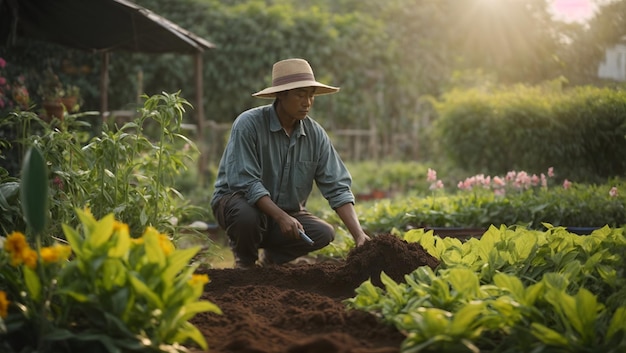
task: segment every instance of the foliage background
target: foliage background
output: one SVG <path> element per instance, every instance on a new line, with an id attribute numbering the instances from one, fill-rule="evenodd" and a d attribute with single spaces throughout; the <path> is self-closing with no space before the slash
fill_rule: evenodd
<path id="1" fill-rule="evenodd" d="M 606 48 L 615 44 L 623 36 L 625 0 L 601 2 L 596 16 L 586 23 L 568 23 L 555 20 L 548 11 L 549 0 L 516 1 L 444 0 L 431 1 L 411 0 L 308 0 L 304 1 L 286 0 L 136 0 L 142 5 L 216 44 L 217 48 L 204 53 L 205 119 L 226 123 L 231 122 L 241 111 L 264 102 L 252 97 L 252 93 L 270 84 L 271 66 L 275 61 L 291 56 L 304 57 L 310 61 L 319 80 L 342 87 L 342 92 L 331 99 L 323 97 L 316 101 L 313 117 L 331 131 L 338 129 L 368 129 L 376 125 L 380 146 L 392 146 L 398 152 L 391 156 L 388 150 L 381 147 L 381 158 L 434 161 L 440 164 L 446 163 L 449 156 L 437 147 L 437 138 L 430 129 L 430 123 L 439 118 L 430 103 L 457 89 L 484 89 L 493 92 L 513 84 L 533 86 L 556 82 L 564 89 L 584 85 L 620 87 L 614 83 L 597 79 L 597 68 Z M 110 106 L 114 109 L 135 109 L 141 104 L 138 96 L 143 93 L 150 95 L 181 90 L 181 96 L 191 100 L 195 93 L 191 56 L 169 54 L 153 55 L 113 52 L 110 63 Z M 0 54 L 29 77 L 31 89 L 37 86 L 38 77 L 45 67 L 53 67 L 63 81 L 75 83 L 82 88 L 84 110 L 99 110 L 98 92 L 100 56 L 41 43 L 23 41 L 11 48 L 0 47 Z M 395 141 L 397 134 L 419 125 L 418 141 Z M 527 171 L 545 169 L 546 160 L 533 161 L 536 165 L 522 165 Z M 497 173 L 516 167 L 510 159 L 507 166 L 499 165 L 485 172 Z M 409 148 L 401 144 L 419 144 L 419 155 L 404 152 Z M 502 145 L 492 145 L 483 155 L 496 154 Z M 522 106 L 524 114 L 546 113 L 532 109 L 534 101 L 529 108 Z M 474 135 L 481 133 L 475 127 L 484 127 L 484 123 L 470 126 Z M 185 116 L 186 122 L 193 122 L 193 112 Z"/>

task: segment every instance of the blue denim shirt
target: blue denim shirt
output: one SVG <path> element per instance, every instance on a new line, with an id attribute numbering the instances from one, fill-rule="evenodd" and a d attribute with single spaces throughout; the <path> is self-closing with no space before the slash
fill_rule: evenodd
<path id="1" fill-rule="evenodd" d="M 232 125 L 230 137 L 219 165 L 214 191 L 211 201 L 213 207 L 222 196 L 236 192 L 241 192 L 252 206 L 262 197 L 268 195 L 278 207 L 288 212 L 295 212 L 304 209 L 314 182 L 333 210 L 349 202 L 354 203 L 354 197 L 351 191 L 351 176 L 332 144 L 325 130 L 316 122 L 308 116 L 300 122 L 289 137 L 282 128 L 273 105 L 267 105 L 251 109 L 240 114 Z"/>

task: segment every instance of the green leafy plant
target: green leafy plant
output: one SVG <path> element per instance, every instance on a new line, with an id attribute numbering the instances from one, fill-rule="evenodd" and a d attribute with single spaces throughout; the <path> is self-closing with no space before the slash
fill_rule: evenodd
<path id="1" fill-rule="evenodd" d="M 100 218 L 113 212 L 117 219 L 128 224 L 135 235 L 150 225 L 173 233 L 177 227 L 173 219 L 190 218 L 196 210 L 173 185 L 180 173 L 188 168 L 197 152 L 196 144 L 181 133 L 181 125 L 185 108 L 190 104 L 177 93 L 171 94 L 165 93 L 150 97 L 145 96 L 146 101 L 139 117 L 117 129 L 104 125 L 101 133 L 91 138 L 90 124 L 86 120 L 95 112 L 86 112 L 66 115 L 63 121 L 55 120 L 47 122 L 28 112 L 15 112 L 2 124 L 13 124 L 20 127 L 20 137 L 11 143 L 24 149 L 35 146 L 40 150 L 49 166 L 51 223 L 48 231 L 55 236 L 63 237 L 62 224 L 79 225 L 74 210 L 89 206 L 93 214 Z M 6 229 L 19 229 L 10 224 L 2 225 Z"/>
<path id="2" fill-rule="evenodd" d="M 197 267 L 189 264 L 191 259 L 200 248 L 176 249 L 169 237 L 148 226 L 140 237 L 132 237 L 127 224 L 116 221 L 112 213 L 98 220 L 87 210 L 75 210 L 81 225 L 77 227 L 63 226 L 67 244 L 57 243 L 47 247 L 42 247 L 40 239 L 45 229 L 48 213 L 40 204 L 45 204 L 48 194 L 40 191 L 47 183 L 44 159 L 36 149 L 30 149 L 25 161 L 22 184 L 22 205 L 33 240 L 29 242 L 22 232 L 13 232 L 6 239 L 2 237 L 0 255 L 0 343 L 3 352 L 73 352 L 83 350 L 103 352 L 175 352 L 184 350 L 183 344 L 192 342 L 207 350 L 206 340 L 189 321 L 196 313 L 207 312 L 220 313 L 220 309 L 211 302 L 199 300 L 208 276 L 194 273 Z"/>
<path id="3" fill-rule="evenodd" d="M 374 287 L 371 281 L 364 282 L 356 291 L 357 295 L 345 301 L 348 307 L 373 312 L 408 336 L 401 346 L 401 352 L 476 352 L 484 350 L 492 352 L 590 352 L 598 350 L 617 353 L 626 349 L 626 336 L 624 290 L 626 268 L 622 260 L 626 247 L 626 234 L 622 228 L 603 227 L 586 236 L 569 233 L 562 227 L 556 227 L 546 224 L 547 231 L 528 230 L 523 227 L 492 227 L 479 239 L 473 238 L 464 242 L 457 239 L 441 238 L 421 229 L 412 230 L 400 235 L 407 241 L 416 242 L 441 262 L 435 272 L 425 265 L 405 276 L 404 283 L 396 283 L 383 273 L 380 278 L 385 288 Z"/>
<path id="4" fill-rule="evenodd" d="M 53 69 L 49 67 L 45 69 L 42 75 L 42 80 L 38 88 L 38 93 L 44 102 L 55 102 L 59 100 L 64 94 L 64 90 L 63 85 L 58 76 L 53 70 Z"/>

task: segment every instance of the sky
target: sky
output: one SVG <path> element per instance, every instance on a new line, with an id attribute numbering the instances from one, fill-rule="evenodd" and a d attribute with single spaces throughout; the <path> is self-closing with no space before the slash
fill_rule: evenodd
<path id="1" fill-rule="evenodd" d="M 593 16 L 596 6 L 596 4 L 591 0 L 552 0 L 551 9 L 557 18 L 561 19 L 568 22 L 584 22 Z"/>

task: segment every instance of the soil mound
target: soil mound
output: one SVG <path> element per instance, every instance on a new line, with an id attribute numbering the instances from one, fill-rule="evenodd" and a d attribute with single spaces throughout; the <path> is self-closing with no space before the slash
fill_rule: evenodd
<path id="1" fill-rule="evenodd" d="M 191 321 L 206 336 L 210 352 L 273 353 L 283 352 L 296 353 L 320 352 L 337 353 L 371 353 L 398 352 L 404 336 L 395 329 L 380 322 L 374 315 L 356 310 L 347 310 L 343 303 L 344 299 L 354 296 L 354 289 L 370 277 L 373 283 L 380 286 L 380 272 L 384 272 L 396 281 L 402 281 L 405 274 L 425 265 L 433 268 L 438 265 L 438 261 L 425 252 L 421 246 L 403 241 L 394 235 L 378 235 L 362 246 L 352 250 L 345 261 L 258 268 L 248 270 L 230 269 L 214 269 L 206 270 L 211 282 L 206 285 L 203 298 L 212 301 L 222 309 L 223 315 L 208 313 L 199 314 Z"/>

